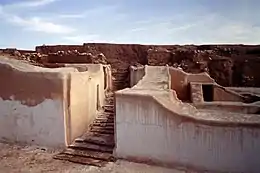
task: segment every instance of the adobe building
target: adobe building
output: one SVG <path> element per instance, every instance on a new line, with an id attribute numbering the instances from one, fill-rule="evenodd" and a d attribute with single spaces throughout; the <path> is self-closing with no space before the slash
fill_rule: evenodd
<path id="1" fill-rule="evenodd" d="M 260 173 L 259 163 L 260 157 L 260 88 L 245 88 L 223 87 L 218 84 L 206 73 L 187 73 L 178 68 L 170 67 L 166 64 L 162 66 L 130 66 L 129 71 L 123 70 L 114 72 L 110 65 L 77 63 L 69 64 L 63 63 L 62 67 L 56 68 L 37 67 L 22 61 L 0 57 L 0 141 L 22 143 L 59 148 L 64 148 L 64 151 L 54 156 L 55 159 L 66 160 L 83 164 L 102 166 L 117 159 L 127 159 L 133 161 L 150 163 L 173 167 L 178 166 L 189 167 L 195 170 L 229 172 L 241 172 Z M 125 75 L 129 73 L 129 81 Z M 116 74 L 116 79 L 112 74 Z"/>

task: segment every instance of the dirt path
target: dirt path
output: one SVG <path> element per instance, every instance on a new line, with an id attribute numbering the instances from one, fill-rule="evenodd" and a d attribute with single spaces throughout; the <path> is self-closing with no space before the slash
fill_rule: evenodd
<path id="1" fill-rule="evenodd" d="M 12 145 L 4 144 L 0 143 L 0 173 L 84 173 L 144 173 L 196 173 L 189 171 L 182 171 L 153 166 L 142 164 L 133 163 L 124 161 L 117 161 L 116 163 L 112 163 L 103 168 L 98 168 L 90 166 L 86 166 L 63 161 L 56 160 L 52 159 L 53 155 L 59 151 L 53 151 L 42 148 L 23 146 Z"/>

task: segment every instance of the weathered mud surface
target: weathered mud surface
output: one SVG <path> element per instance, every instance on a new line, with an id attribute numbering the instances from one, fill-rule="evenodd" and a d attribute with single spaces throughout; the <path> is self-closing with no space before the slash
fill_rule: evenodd
<path id="1" fill-rule="evenodd" d="M 206 71 L 220 84 L 224 86 L 256 87 L 260 87 L 260 74 L 258 70 L 260 67 L 260 46 L 236 45 L 203 45 L 199 46 L 191 45 L 187 46 L 171 45 L 158 46 L 154 45 L 113 44 L 97 43 L 88 43 L 81 45 L 68 45 L 46 46 L 37 46 L 35 52 L 22 50 L 20 51 L 8 50 L 8 53 L 16 57 L 30 61 L 32 63 L 43 66 L 52 67 L 56 67 L 61 66 L 60 63 L 98 63 L 111 64 L 114 71 L 126 70 L 131 65 L 147 64 L 150 65 L 168 65 L 181 68 L 187 72 L 197 73 Z"/>
<path id="2" fill-rule="evenodd" d="M 198 173 L 191 170 L 180 169 L 171 169 L 155 166 L 149 166 L 149 165 L 133 163 L 125 161 L 118 161 L 115 163 L 110 163 L 105 167 L 102 168 L 84 165 L 76 164 L 69 162 L 62 161 L 53 159 L 53 155 L 57 154 L 58 151 L 42 148 L 30 146 L 24 146 L 12 145 L 4 144 L 0 143 L 1 150 L 0 151 L 0 173 L 62 173 L 159 173 Z"/>

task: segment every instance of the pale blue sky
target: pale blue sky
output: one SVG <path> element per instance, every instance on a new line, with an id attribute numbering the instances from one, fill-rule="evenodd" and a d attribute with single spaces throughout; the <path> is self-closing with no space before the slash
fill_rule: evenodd
<path id="1" fill-rule="evenodd" d="M 0 47 L 34 48 L 35 45 L 50 44 L 81 44 L 84 42 L 101 42 L 124 43 L 157 44 L 186 44 L 231 43 L 254 44 L 260 43 L 260 0 L 0 0 Z"/>

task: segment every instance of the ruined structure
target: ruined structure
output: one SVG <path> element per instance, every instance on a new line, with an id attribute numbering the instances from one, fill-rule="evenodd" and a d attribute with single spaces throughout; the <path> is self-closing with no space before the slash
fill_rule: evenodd
<path id="1" fill-rule="evenodd" d="M 83 134 L 86 130 L 91 122 L 95 119 L 97 111 L 103 106 L 106 93 L 113 88 L 109 82 L 109 73 L 104 73 L 104 70 L 111 67 L 98 64 L 65 65 L 66 67 L 62 68 L 50 69 L 29 65 L 23 62 L 2 57 L 0 59 L 0 78 L 1 82 L 0 91 L 0 139 L 10 142 L 25 142 L 25 143 L 42 145 L 54 147 L 64 147 L 71 143 L 77 137 Z"/>
<path id="2" fill-rule="evenodd" d="M 190 74 L 186 73 L 181 70 L 167 66 L 147 66 L 144 68 L 134 68 L 133 73 L 146 74 L 139 78 L 137 84 L 132 87 L 116 92 L 116 138 L 115 157 L 122 158 L 143 162 L 158 163 L 170 166 L 174 166 L 178 165 L 200 170 L 227 172 L 259 172 L 260 168 L 257 161 L 259 157 L 256 153 L 260 152 L 259 144 L 260 122 L 259 124 L 260 97 L 256 90 L 254 94 L 250 94 L 250 90 L 243 88 L 225 88 L 217 84 L 210 76 L 205 73 L 197 74 Z"/>
<path id="3" fill-rule="evenodd" d="M 160 164 L 170 166 L 182 166 L 200 170 L 228 172 L 246 172 L 259 173 L 260 169 L 258 162 L 260 123 L 260 88 L 260 77 L 256 70 L 259 66 L 258 47 L 237 45 L 233 46 L 162 46 L 130 45 L 89 44 L 66 46 L 38 46 L 34 52 L 21 51 L 10 49 L 1 51 L 6 57 L 0 57 L 0 79 L 2 84 L 0 90 L 0 139 L 10 142 L 22 142 L 53 147 L 62 147 L 66 149 L 53 158 L 103 167 L 107 162 L 120 158 L 141 162 Z"/>

